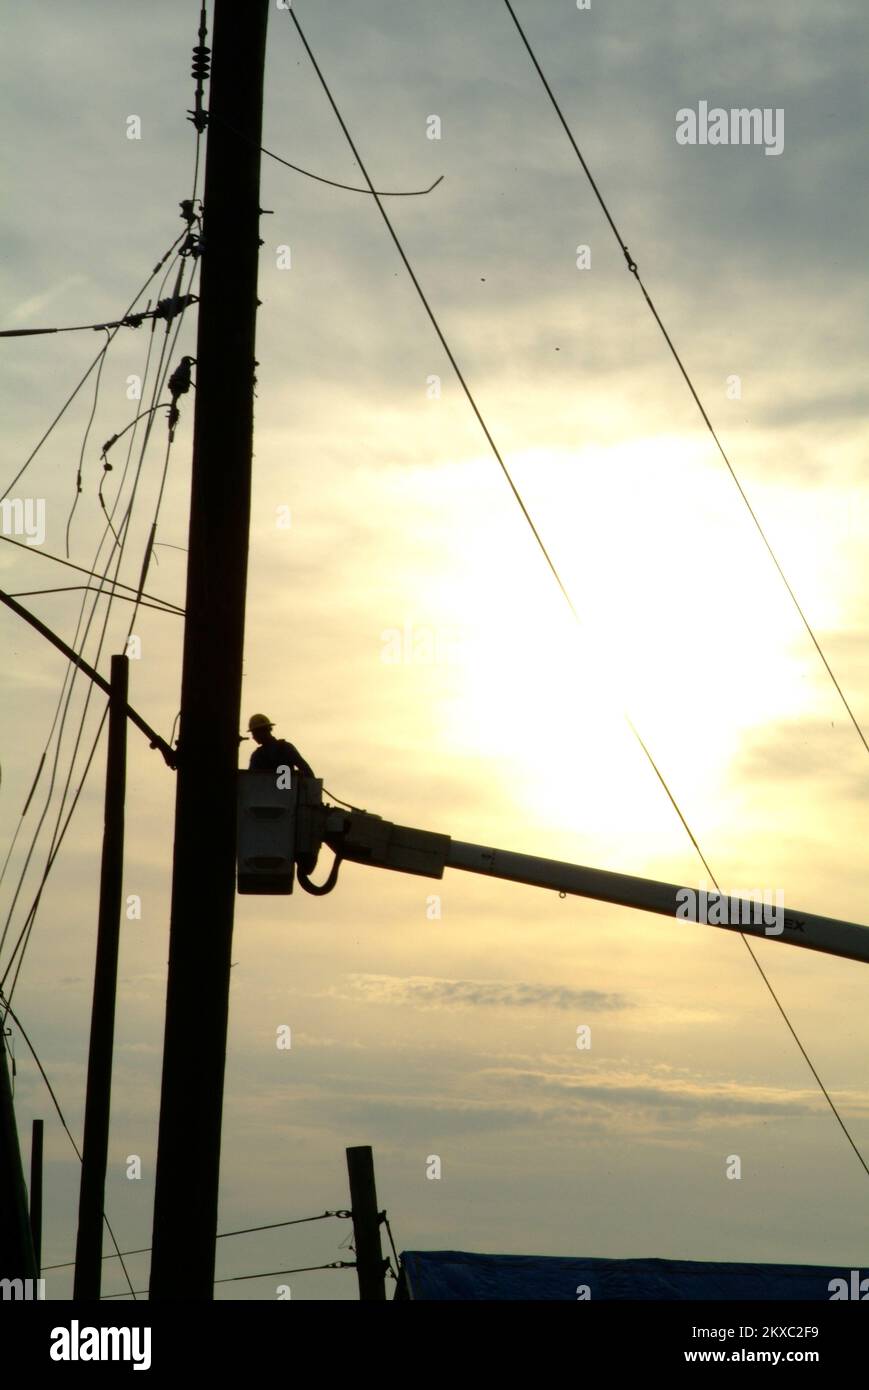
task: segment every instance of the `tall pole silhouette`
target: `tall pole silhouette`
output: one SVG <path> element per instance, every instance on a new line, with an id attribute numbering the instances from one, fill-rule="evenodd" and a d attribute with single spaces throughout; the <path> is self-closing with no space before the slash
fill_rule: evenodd
<path id="1" fill-rule="evenodd" d="M 157 1163 L 150 1298 L 205 1301 L 213 1296 L 220 1148 L 235 888 L 236 792 L 250 502 L 259 235 L 259 184 L 263 83 L 268 0 L 215 0 L 205 179 L 191 496 L 167 998 Z"/>

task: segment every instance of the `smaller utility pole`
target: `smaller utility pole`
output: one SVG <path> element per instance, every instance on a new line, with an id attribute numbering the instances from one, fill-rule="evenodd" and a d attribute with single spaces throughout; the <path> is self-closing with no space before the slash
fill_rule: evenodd
<path id="1" fill-rule="evenodd" d="M 386 1301 L 385 1278 L 386 1263 L 383 1258 L 380 1234 L 380 1216 L 378 1212 L 372 1150 L 370 1145 L 346 1148 L 357 1272 L 361 1301 Z"/>
<path id="2" fill-rule="evenodd" d="M 35 1256 L 37 1278 L 41 1273 L 42 1209 L 43 1177 L 43 1142 L 44 1122 L 40 1119 L 34 1119 L 32 1123 L 30 1200 L 29 1202 L 30 1224 Z"/>
<path id="3" fill-rule="evenodd" d="M 108 747 L 98 929 L 87 1082 L 74 1289 L 73 1299 L 99 1300 L 101 1290 L 102 1252 L 105 1184 L 108 1150 L 112 1068 L 123 871 L 127 703 L 129 662 L 127 656 L 112 655 Z"/>

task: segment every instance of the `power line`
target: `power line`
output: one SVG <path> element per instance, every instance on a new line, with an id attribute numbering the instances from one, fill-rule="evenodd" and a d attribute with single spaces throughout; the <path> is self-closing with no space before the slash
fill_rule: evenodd
<path id="1" fill-rule="evenodd" d="M 580 623 L 579 615 L 556 566 L 531 516 L 478 406 L 472 391 L 444 334 L 437 317 L 405 252 L 403 246 L 377 193 L 356 145 L 332 95 L 330 88 L 314 56 L 294 11 L 290 8 L 287 12 L 297 31 L 337 119 L 374 198 L 375 202 L 429 318 L 495 457 L 506 479 L 537 544 L 575 620 Z M 630 718 L 624 715 L 685 830 L 705 865 L 705 859 L 700 851 L 698 843 L 668 784 Z"/>
<path id="2" fill-rule="evenodd" d="M 168 423 L 168 438 L 161 479 L 142 565 L 137 592 L 137 601 L 133 611 L 128 630 L 128 638 L 135 620 L 139 601 L 143 592 L 160 512 L 178 415 L 177 408 L 177 390 L 173 393 L 170 388 L 172 402 Z M 155 388 L 155 396 L 163 392 L 183 322 L 184 310 L 177 322 L 174 336 L 166 357 L 165 369 Z M 192 285 L 199 261 L 194 259 L 189 284 Z M 146 447 L 153 421 L 153 412 L 146 426 Z M 176 285 L 176 296 L 180 289 L 182 281 L 182 265 Z M 133 493 L 134 497 L 141 467 L 141 463 L 136 476 Z"/>
<path id="3" fill-rule="evenodd" d="M 294 164 L 261 145 L 261 152 L 284 166 L 318 182 L 347 191 L 370 195 L 373 190 L 346 184 L 317 175 Z M 377 196 L 384 197 L 413 197 L 424 196 L 432 192 L 443 180 L 444 176 L 440 175 L 429 187 L 424 189 L 405 191 L 392 191 L 378 190 Z"/>
<path id="4" fill-rule="evenodd" d="M 448 344 L 435 314 L 408 259 L 401 242 L 374 188 L 366 167 L 305 36 L 295 12 L 291 8 L 287 12 L 292 21 L 369 188 L 385 224 L 407 270 L 430 320 L 464 390 L 465 394 L 538 544 L 575 619 L 579 622 L 579 615 L 537 530 L 477 405 L 472 392 Z M 629 716 L 625 712 L 625 718 L 682 824 L 703 864 L 718 889 L 717 881 L 665 778 Z M 820 1079 L 744 935 L 743 940 L 818 1082 L 831 1109 L 868 1175 L 869 1171 L 846 1127 L 832 1099 Z M 621 245 L 630 269 L 636 274 L 636 267 L 607 210 L 607 215 Z"/>
<path id="5" fill-rule="evenodd" d="M 270 1277 L 276 1277 L 303 1272 L 309 1272 L 321 1270 L 351 1269 L 356 1268 L 356 1261 L 334 1261 L 320 1266 L 304 1267 L 274 1271 L 221 1278 L 214 1280 L 215 1285 L 229 1282 L 233 1282 Z"/>
<path id="6" fill-rule="evenodd" d="M 146 319 L 165 318 L 175 311 L 174 300 L 161 300 L 155 309 L 129 314 L 120 319 L 111 321 L 58 327 L 48 327 L 8 330 L 0 330 L 0 339 L 70 333 L 84 331 L 105 331 L 124 327 L 139 328 Z"/>
<path id="7" fill-rule="evenodd" d="M 129 602 L 139 602 L 141 606 L 157 611 L 177 616 L 183 616 L 183 611 L 172 606 L 165 606 L 161 603 L 144 602 L 130 595 L 114 592 L 110 589 L 100 589 L 87 585 L 70 585 L 51 588 L 46 588 L 29 591 L 19 591 L 6 595 L 12 598 L 41 595 L 84 591 L 88 593 L 111 595 L 114 599 L 119 599 Z"/>
<path id="8" fill-rule="evenodd" d="M 83 789 L 105 720 L 106 712 L 104 711 L 96 736 L 85 766 L 84 771 L 65 822 L 61 830 L 61 821 L 68 791 L 77 755 L 80 740 L 84 731 L 84 721 L 93 689 L 92 683 L 88 688 L 83 711 L 68 773 L 49 849 L 49 855 L 38 891 L 29 917 L 29 921 L 25 926 L 26 934 L 22 945 L 20 937 L 4 976 L 4 982 L 20 944 L 21 948 L 10 993 L 14 990 L 24 957 L 24 953 L 29 940 L 40 898 L 53 863 L 61 846 L 63 838 L 70 822 L 80 795 Z M 117 580 L 119 570 L 122 560 L 127 538 L 130 532 L 130 523 L 138 484 L 141 474 L 144 457 L 153 417 L 152 412 L 139 460 L 139 465 L 134 478 L 132 491 L 121 527 L 122 538 L 113 530 L 110 515 L 106 512 L 107 529 L 112 531 L 115 543 L 114 548 L 110 550 L 104 573 L 101 578 L 100 591 L 94 591 L 87 585 L 87 592 L 94 592 L 94 600 L 91 610 L 82 638 L 81 653 L 83 653 L 88 631 L 96 611 L 96 605 L 111 566 L 112 552 L 117 551 L 117 560 L 113 579 Z M 94 364 L 99 361 L 99 368 L 93 405 L 82 443 L 76 482 L 76 496 L 67 526 L 67 555 L 68 551 L 69 527 L 75 507 L 75 503 L 81 490 L 81 474 L 83 458 L 89 432 L 94 418 L 99 391 L 100 379 L 106 355 L 115 334 L 118 330 L 119 325 L 114 328 L 114 333 L 109 333 L 107 327 L 107 341 L 94 363 L 90 366 L 81 381 L 36 447 L 10 484 L 10 488 L 14 486 L 52 430 L 93 369 Z M 194 302 L 194 297 L 190 296 L 183 300 L 179 300 L 179 293 L 183 272 L 183 262 L 179 269 L 175 292 L 172 300 L 166 305 L 159 303 L 152 319 L 152 326 L 156 316 L 165 317 L 168 321 L 160 361 L 162 365 L 168 343 L 169 323 L 173 317 L 177 316 L 178 320 L 173 345 L 177 338 L 180 329 L 184 311 L 189 303 Z M 182 203 L 182 213 L 186 216 L 187 226 L 185 246 L 191 254 L 195 255 L 193 234 L 191 229 L 194 219 L 194 207 L 197 183 L 199 162 L 199 137 L 202 131 L 197 131 L 196 156 L 194 167 L 193 196 L 187 208 Z M 54 761 L 55 770 L 58 762 L 64 722 L 68 712 L 78 665 L 71 672 L 67 671 L 68 683 L 68 693 L 59 731 L 57 751 Z M 113 600 L 116 594 L 109 592 L 98 648 L 97 660 L 105 638 Z M 143 566 L 139 584 L 136 593 L 133 618 L 142 599 L 147 563 L 147 558 Z M 112 1240 L 119 1255 L 130 1292 L 135 1299 L 136 1294 L 133 1288 L 117 1244 L 112 1233 Z M 38 834 L 48 808 L 54 783 L 54 771 L 53 769 L 49 794 L 49 799 L 46 804 L 36 832 Z M 54 1093 L 51 1091 L 52 1097 L 75 1149 L 78 1155 L 78 1149 L 67 1126 Z M 158 367 L 158 377 L 154 400 L 156 402 L 168 369 L 168 365 L 161 378 L 160 370 Z M 181 239 L 179 237 L 155 269 L 148 282 L 170 256 L 171 252 Z M 50 1083 L 31 1045 L 31 1050 L 47 1084 L 51 1090 Z M 86 604 L 86 594 L 83 599 L 77 631 L 81 626 Z M 3 1000 L 6 1007 L 6 1017 L 12 1012 L 10 999 L 7 995 Z M 105 540 L 106 532 L 104 529 L 103 538 L 100 542 L 94 562 L 95 566 Z M 161 497 L 165 481 L 168 453 L 160 490 Z M 153 535 L 156 524 L 156 513 L 149 540 L 149 546 L 153 539 Z M 112 511 L 114 511 L 119 499 L 124 479 L 122 478 L 121 485 Z M 203 3 L 201 15 L 201 25 L 205 24 L 205 6 Z M 128 454 L 128 464 L 132 449 L 132 437 Z M 44 753 L 38 770 L 41 771 L 45 755 Z M 100 499 L 104 511 L 106 511 L 101 494 Z M 180 256 L 186 255 L 183 247 Z M 149 345 L 148 361 L 150 361 L 150 343 Z M 36 843 L 34 838 L 31 854 Z M 19 886 L 19 892 L 23 879 L 23 874 Z M 35 788 L 35 783 L 31 793 L 31 797 Z M 6 929 L 10 925 L 7 919 Z M 123 471 L 125 478 L 127 468 Z M 57 713 L 54 720 L 55 724 L 57 720 Z M 151 340 L 153 342 L 153 326 Z M 28 797 L 28 805 L 32 798 Z M 203 32 L 201 27 L 200 36 Z M 30 858 L 29 853 L 27 863 Z"/>
<path id="9" fill-rule="evenodd" d="M 355 1262 L 335 1261 L 330 1263 L 317 1266 L 299 1267 L 292 1269 L 273 1271 L 215 1279 L 214 1285 L 230 1282 L 234 1282 L 254 1279 L 279 1277 L 299 1273 L 326 1270 L 349 1269 L 356 1268 Z M 103 1295 L 101 1301 L 130 1297 L 130 1293 L 125 1291 L 119 1294 Z M 141 1295 L 148 1295 L 148 1290 L 136 1291 Z"/>
<path id="10" fill-rule="evenodd" d="M 16 1026 L 22 1035 L 46 1086 L 61 1123 L 80 1162 L 82 1157 L 75 1140 L 70 1130 L 57 1097 L 33 1044 L 7 999 L 3 995 L 0 988 L 0 1001 L 6 1006 L 6 1015 L 11 1016 Z M 103 1218 L 118 1257 L 129 1287 L 127 1296 L 138 1297 L 132 1287 L 132 1283 L 108 1217 L 104 1211 Z"/>
<path id="11" fill-rule="evenodd" d="M 121 525 L 125 540 L 120 540 L 112 525 L 110 515 L 106 513 L 107 524 L 97 550 L 94 565 L 110 530 L 115 543 L 109 554 L 105 568 L 100 578 L 101 584 L 106 581 L 113 553 L 117 552 L 114 578 L 116 582 L 122 560 L 134 503 L 157 403 L 168 373 L 167 346 L 173 351 L 181 328 L 185 310 L 193 300 L 190 296 L 180 297 L 185 248 L 190 247 L 192 222 L 197 221 L 192 202 L 181 209 L 187 222 L 187 231 L 180 236 L 155 268 L 153 275 L 160 270 L 182 238 L 186 237 L 185 245 L 178 253 L 179 268 L 173 297 L 160 303 L 177 306 L 178 313 L 165 312 L 166 326 L 157 371 L 157 378 L 152 396 L 152 410 L 144 412 L 148 417 L 148 424 L 140 453 L 132 491 Z M 93 690 L 93 681 L 88 688 L 70 765 L 57 816 L 47 859 L 40 883 L 29 912 L 17 939 L 0 984 L 4 984 L 17 954 L 18 958 L 9 993 L 10 997 L 15 988 L 32 932 L 43 890 L 83 788 L 100 738 L 107 713 L 104 709 L 70 812 L 58 838 L 58 833 L 89 705 Z M 5 941 L 17 901 L 52 797 L 63 731 L 69 709 L 78 666 L 65 673 L 60 699 L 49 737 L 50 742 L 62 703 L 63 709 L 58 735 L 57 751 L 53 761 L 47 799 L 34 832 L 29 849 L 0 939 L 0 950 Z M 95 660 L 99 660 L 111 612 L 112 598 L 109 595 Z M 116 510 L 130 463 L 135 435 L 135 429 L 127 452 L 127 458 L 112 513 Z M 82 652 L 96 611 L 96 596 L 82 636 Z M 144 379 L 148 376 L 156 318 L 152 317 L 152 328 L 146 360 Z M 168 337 L 173 316 L 177 319 L 174 336 L 170 347 Z M 171 263 L 165 272 L 158 294 L 162 293 L 172 268 Z M 76 638 L 84 616 L 86 599 L 84 597 L 76 631 Z M 138 600 L 141 596 L 142 581 L 135 593 Z M 191 286 L 196 263 L 195 257 L 190 282 Z M 101 351 L 105 354 L 113 336 Z M 15 834 L 20 830 L 20 821 Z"/>
<path id="12" fill-rule="evenodd" d="M 371 196 L 373 189 L 354 186 L 319 175 L 294 164 L 264 146 L 258 146 L 260 152 L 282 165 L 311 179 L 335 188 Z M 396 191 L 376 190 L 376 197 L 416 197 L 428 195 L 444 180 L 442 174 L 426 189 Z M 216 121 L 248 144 L 252 144 L 248 136 L 236 129 L 231 123 L 220 117 L 212 117 L 209 112 L 207 119 Z"/>
<path id="13" fill-rule="evenodd" d="M 88 688 L 70 765 L 57 815 L 48 857 L 37 892 L 16 942 L 0 983 L 0 989 L 4 985 L 17 955 L 14 975 L 8 993 L 9 999 L 14 992 L 35 922 L 42 893 L 84 786 L 106 719 L 108 706 L 104 709 L 85 767 L 68 816 L 59 837 L 58 833 L 80 741 L 84 730 L 84 721 L 93 691 L 93 680 Z M 141 448 L 131 496 L 128 502 L 121 528 L 124 539 L 112 549 L 118 551 L 115 572 L 115 579 L 122 560 L 135 498 L 154 417 L 154 410 L 144 412 L 148 418 L 144 441 Z M 183 321 L 184 309 L 178 317 L 172 344 L 167 343 L 170 326 L 168 321 L 159 361 L 153 395 L 155 399 L 162 392 L 174 349 Z M 54 769 L 49 789 L 49 796 L 36 830 L 0 940 L 0 947 L 5 939 L 14 909 L 35 844 L 49 805 L 54 783 Z M 72 694 L 73 683 L 78 669 L 77 665 L 72 671 L 58 741 L 58 753 L 54 759 L 56 768 L 63 728 Z M 97 651 L 97 661 L 104 641 L 111 610 L 112 596 L 107 604 Z M 96 600 L 85 630 L 84 641 L 96 610 Z M 113 552 L 111 550 L 102 579 L 106 580 Z M 182 263 L 176 285 L 176 299 L 180 288 Z M 128 640 L 136 614 L 136 607 L 128 631 Z M 116 509 L 120 494 L 120 490 L 112 510 Z M 195 262 L 191 274 L 191 284 L 196 267 Z M 102 547 L 106 534 L 105 530 L 98 552 Z"/>
<path id="14" fill-rule="evenodd" d="M 314 1222 L 334 1217 L 348 1218 L 352 1215 L 349 1211 L 327 1211 L 317 1215 L 261 1225 L 217 1234 L 216 1239 L 227 1238 L 250 1233 L 254 1233 Z M 52 1270 L 72 1267 L 76 1261 L 69 1261 L 58 1264 L 41 1266 L 43 1270 Z M 120 1253 L 127 1257 L 144 1253 L 150 1253 L 152 1247 L 148 1246 Z M 109 1253 L 102 1256 L 103 1260 L 118 1258 L 118 1253 Z"/>
<path id="15" fill-rule="evenodd" d="M 52 561 L 95 579 L 106 582 L 105 576 L 100 574 L 95 570 L 81 566 L 45 550 L 40 547 L 32 547 L 21 541 L 17 541 L 10 537 L 0 534 L 0 540 L 20 547 L 27 550 L 28 554 L 34 554 Z M 163 600 L 151 594 L 144 594 L 147 598 L 156 604 L 161 605 L 167 610 L 183 614 L 183 609 L 167 600 Z M 116 580 L 107 582 L 111 583 L 115 589 L 129 589 L 134 595 L 138 590 L 133 586 Z"/>
<path id="16" fill-rule="evenodd" d="M 745 935 L 739 934 L 797 1045 L 842 1131 L 865 1172 L 869 1177 L 869 1168 L 839 1112 L 838 1108 L 827 1090 L 791 1022 L 773 987 Z"/>
<path id="17" fill-rule="evenodd" d="M 579 616 L 556 567 L 526 507 L 494 438 L 491 434 L 461 369 L 442 331 L 439 323 L 377 193 L 348 128 L 339 110 L 326 80 L 314 56 L 294 11 L 290 8 L 287 12 L 297 31 L 337 119 L 400 256 L 484 434 L 542 553 L 574 617 L 579 621 Z"/>
<path id="18" fill-rule="evenodd" d="M 817 652 L 865 749 L 869 754 L 869 743 L 827 659 L 811 625 L 793 590 L 720 440 L 687 370 L 645 286 L 636 263 L 632 257 L 580 150 L 558 102 L 509 0 L 504 1 L 518 32 L 609 224 L 625 257 L 629 271 L 634 275 L 649 308 L 681 373 L 770 557 Z"/>
<path id="19" fill-rule="evenodd" d="M 57 838 L 79 745 L 84 729 L 84 721 L 93 691 L 93 678 L 88 688 L 71 761 L 56 820 L 47 861 L 37 892 L 14 947 L 0 984 L 4 984 L 17 954 L 18 959 L 9 992 L 9 998 L 14 991 L 35 921 L 41 896 L 56 857 L 55 842 L 58 850 L 71 818 L 71 810 L 58 841 Z M 65 673 L 62 690 L 66 689 L 65 703 L 63 692 L 60 698 L 64 705 L 58 736 L 57 752 L 53 761 L 48 794 L 42 813 L 37 824 L 0 940 L 0 950 L 5 940 L 30 861 L 52 797 L 63 730 L 69 709 L 78 665 Z M 105 583 L 114 551 L 118 550 L 115 568 L 115 580 L 122 561 L 136 493 L 154 417 L 153 411 L 144 412 L 148 417 L 148 424 L 141 449 L 131 497 L 127 504 L 121 527 L 124 537 L 121 542 L 115 536 L 115 544 L 110 553 L 100 581 Z M 152 399 L 158 400 L 168 373 L 167 348 L 171 321 L 167 321 Z M 98 745 L 108 709 L 104 709 L 85 767 L 82 779 L 74 798 L 72 809 L 77 803 Z M 110 595 L 104 616 L 95 660 L 99 660 L 111 612 L 112 599 Z M 112 508 L 112 515 L 117 508 L 130 460 L 134 438 L 133 434 L 117 497 Z M 87 637 L 87 633 L 96 615 L 96 597 L 82 637 L 82 652 Z M 174 348 L 183 320 L 184 308 L 177 321 L 170 351 Z M 97 552 L 97 557 L 105 541 L 108 530 L 113 530 L 109 516 Z M 150 362 L 153 329 L 147 357 L 145 376 Z M 84 614 L 84 599 L 76 631 L 77 636 Z M 175 294 L 177 298 L 181 282 L 179 277 Z M 60 705 L 55 715 L 56 724 Z M 163 280 L 168 278 L 171 266 Z"/>
<path id="20" fill-rule="evenodd" d="M 29 466 L 83 386 L 105 351 L 104 346 L 97 354 L 27 459 L 0 496 L 0 500 L 6 497 Z M 129 305 L 125 317 L 130 312 L 181 241 L 189 234 L 184 230 L 176 239 L 154 267 L 143 285 Z M 115 328 L 112 334 L 112 339 L 120 329 Z"/>
<path id="21" fill-rule="evenodd" d="M 76 477 L 76 488 L 73 501 L 67 521 L 65 536 L 65 545 L 66 557 L 69 558 L 69 543 L 71 526 L 73 518 L 82 489 L 82 471 L 85 451 L 99 400 L 100 389 L 102 374 L 111 339 L 107 329 L 107 340 L 100 361 L 96 376 L 93 400 L 90 415 L 82 439 Z"/>

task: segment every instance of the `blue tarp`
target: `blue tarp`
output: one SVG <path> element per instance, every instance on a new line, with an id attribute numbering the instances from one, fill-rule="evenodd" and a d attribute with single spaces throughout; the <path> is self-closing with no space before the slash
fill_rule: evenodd
<path id="1" fill-rule="evenodd" d="M 666 1300 L 787 1300 L 830 1301 L 830 1280 L 850 1280 L 851 1268 L 818 1266 L 696 1262 L 659 1259 L 609 1259 L 480 1254 L 454 1251 L 404 1252 L 402 1282 L 395 1296 L 417 1300 L 577 1300 L 587 1285 L 590 1301 L 613 1300 L 661 1301 Z"/>

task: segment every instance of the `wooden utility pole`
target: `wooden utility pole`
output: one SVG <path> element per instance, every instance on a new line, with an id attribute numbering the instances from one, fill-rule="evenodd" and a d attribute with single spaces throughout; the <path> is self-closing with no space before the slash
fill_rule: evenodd
<path id="1" fill-rule="evenodd" d="M 44 1122 L 40 1119 L 34 1119 L 32 1123 L 30 1200 L 29 1205 L 30 1224 L 35 1257 L 36 1273 L 38 1278 L 41 1273 L 42 1231 L 43 1176 L 43 1152 Z"/>
<path id="2" fill-rule="evenodd" d="M 123 878 L 127 716 L 129 660 L 124 654 L 111 656 L 111 686 L 99 911 L 86 1096 L 73 1299 L 100 1299 L 101 1288 L 104 1198 L 108 1152 L 114 1032 Z"/>
<path id="3" fill-rule="evenodd" d="M 167 998 L 156 1179 L 150 1294 L 152 1299 L 211 1300 L 213 1289 L 221 1130 L 235 886 L 236 792 L 250 502 L 259 234 L 259 183 L 264 59 L 269 0 L 215 0 L 196 368 L 196 391 Z"/>
<path id="4" fill-rule="evenodd" d="M 383 1257 L 380 1234 L 380 1215 L 378 1211 L 372 1149 L 368 1146 L 346 1148 L 357 1272 L 361 1301 L 385 1301 L 385 1276 L 386 1264 Z"/>

